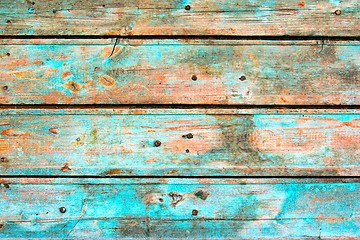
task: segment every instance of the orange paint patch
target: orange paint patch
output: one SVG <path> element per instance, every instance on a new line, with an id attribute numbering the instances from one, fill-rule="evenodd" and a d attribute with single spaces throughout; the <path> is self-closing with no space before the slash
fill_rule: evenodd
<path id="1" fill-rule="evenodd" d="M 300 2 L 299 4 L 298 2 L 298 7 L 301 8 L 305 6 L 305 2 Z"/>
<path id="2" fill-rule="evenodd" d="M 63 72 L 62 77 L 62 79 L 65 79 L 71 76 L 72 76 L 74 75 L 70 72 L 66 71 L 67 72 Z"/>
<path id="3" fill-rule="evenodd" d="M 123 170 L 117 169 L 112 169 L 110 170 L 105 172 L 105 175 L 115 175 L 122 174 L 125 172 Z"/>
<path id="4" fill-rule="evenodd" d="M 158 161 L 160 159 L 156 158 L 151 158 L 145 161 L 147 163 L 153 163 Z"/>
<path id="5" fill-rule="evenodd" d="M 31 136 L 31 134 L 27 132 L 23 133 L 24 132 L 15 132 L 15 129 L 11 128 L 7 129 L 6 129 L 1 132 L 2 135 L 11 136 Z"/>
<path id="6" fill-rule="evenodd" d="M 62 166 L 61 171 L 66 172 L 67 172 L 71 170 L 69 166 L 69 163 L 65 163 L 63 167 Z"/>
<path id="7" fill-rule="evenodd" d="M 358 149 L 360 144 L 360 135 L 346 131 L 339 131 L 334 134 L 334 135 L 331 142 L 331 147 L 337 149 L 348 149 L 349 151 Z"/>
<path id="8" fill-rule="evenodd" d="M 81 87 L 80 86 L 79 84 L 73 81 L 68 81 L 70 82 L 65 83 L 65 87 L 69 89 L 74 92 L 75 92 L 79 91 Z"/>
<path id="9" fill-rule="evenodd" d="M 258 130 L 253 133 L 250 137 L 250 142 L 260 150 L 260 151 L 265 152 L 279 153 L 288 152 L 306 152 L 310 153 L 316 151 L 320 148 L 327 145 L 327 141 L 328 137 L 322 132 L 316 132 L 315 130 L 307 129 L 295 128 L 286 133 L 280 131 L 276 132 L 269 130 Z"/>
<path id="10" fill-rule="evenodd" d="M 39 80 L 39 79 L 36 75 L 36 74 L 37 73 L 32 70 L 28 70 L 26 71 L 14 72 L 13 74 L 17 77 L 28 80 Z"/>
<path id="11" fill-rule="evenodd" d="M 107 87 L 111 87 L 115 84 L 115 80 L 111 77 L 106 75 L 101 75 L 99 79 L 99 81 L 103 86 Z"/>
<path id="12" fill-rule="evenodd" d="M 51 128 L 50 127 L 49 132 L 55 134 L 59 134 L 58 129 L 56 128 Z"/>

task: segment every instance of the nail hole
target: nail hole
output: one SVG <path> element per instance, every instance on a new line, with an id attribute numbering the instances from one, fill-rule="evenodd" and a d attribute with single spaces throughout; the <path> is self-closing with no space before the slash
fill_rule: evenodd
<path id="1" fill-rule="evenodd" d="M 159 147 L 161 145 L 161 141 L 157 140 L 154 142 L 155 147 Z"/>
<path id="2" fill-rule="evenodd" d="M 193 75 L 191 79 L 194 81 L 196 81 L 197 80 L 197 76 L 195 75 Z"/>
<path id="3" fill-rule="evenodd" d="M 102 5 L 102 7 L 105 7 L 105 5 Z"/>
<path id="4" fill-rule="evenodd" d="M 341 15 L 341 10 L 336 10 L 335 13 L 337 15 Z"/>
<path id="5" fill-rule="evenodd" d="M 186 153 L 189 153 L 190 152 L 189 149 L 186 149 Z"/>
<path id="6" fill-rule="evenodd" d="M 6 158 L 5 157 L 1 157 L 0 161 L 3 162 L 7 161 L 6 160 Z"/>
<path id="7" fill-rule="evenodd" d="M 33 5 L 35 5 L 35 2 L 30 3 Z"/>
<path id="8" fill-rule="evenodd" d="M 8 90 L 8 86 L 3 86 L 3 90 L 6 91 Z"/>
<path id="9" fill-rule="evenodd" d="M 12 55 L 10 53 L 6 53 L 7 57 L 8 56 Z"/>
<path id="10" fill-rule="evenodd" d="M 6 23 L 10 24 L 12 22 L 9 20 L 7 20 Z"/>
<path id="11" fill-rule="evenodd" d="M 161 198 L 159 198 L 160 203 L 161 202 L 163 202 L 165 201 Z"/>
<path id="12" fill-rule="evenodd" d="M 52 13 L 56 13 L 56 9 L 54 9 L 53 8 Z"/>
<path id="13" fill-rule="evenodd" d="M 60 207 L 59 210 L 61 213 L 65 213 L 66 212 L 66 208 L 64 207 Z"/>
<path id="14" fill-rule="evenodd" d="M 191 6 L 190 5 L 186 5 L 185 8 L 185 10 L 189 11 L 191 8 Z"/>
<path id="15" fill-rule="evenodd" d="M 192 214 L 193 216 L 197 216 L 198 214 L 198 210 L 194 210 L 196 209 L 192 210 Z"/>
<path id="16" fill-rule="evenodd" d="M 241 76 L 239 79 L 239 80 L 244 81 L 246 80 L 246 77 L 245 76 Z"/>

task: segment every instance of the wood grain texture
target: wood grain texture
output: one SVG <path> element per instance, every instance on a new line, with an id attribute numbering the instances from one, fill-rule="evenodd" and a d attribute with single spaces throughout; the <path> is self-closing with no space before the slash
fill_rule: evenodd
<path id="1" fill-rule="evenodd" d="M 360 114 L 337 114 L 333 113 L 321 114 L 298 113 L 286 114 L 230 114 L 198 113 L 186 114 L 186 110 L 181 114 L 169 113 L 157 111 L 151 114 L 137 110 L 113 113 L 94 110 L 55 110 L 47 109 L 37 113 L 33 110 L 8 110 L 1 114 L 0 125 L 0 154 L 3 159 L 0 163 L 0 174 L 4 175 L 91 176 L 243 176 L 356 176 L 360 174 L 359 168 Z M 154 146 L 156 139 L 162 143 L 159 147 Z"/>
<path id="2" fill-rule="evenodd" d="M 241 179 L 116 179 L 10 179 L 2 178 L 0 188 L 0 238 L 15 238 L 19 237 L 56 238 L 97 238 L 102 237 L 117 238 L 121 237 L 136 238 L 243 238 L 335 238 L 360 238 L 359 214 L 360 210 L 360 186 L 359 179 L 337 179 L 337 183 L 330 179 Z M 67 211 L 63 213 L 58 210 L 63 207 Z"/>
<path id="3" fill-rule="evenodd" d="M 338 1 L 328 1 L 324 0 L 316 1 L 289 0 L 273 1 L 261 0 L 257 1 L 247 0 L 238 1 L 232 0 L 192 0 L 150 1 L 130 0 L 126 1 L 114 0 L 98 1 L 64 0 L 42 1 L 2 0 L 0 4 L 0 35 L 20 35 L 35 36 L 42 35 L 55 36 L 60 35 L 67 36 L 76 35 L 119 36 L 140 35 L 220 35 L 243 36 L 359 36 L 360 26 L 359 15 L 360 7 L 358 0 Z M 191 6 L 189 10 L 185 9 L 187 5 Z M 340 11 L 338 15 L 334 13 Z"/>
<path id="4" fill-rule="evenodd" d="M 358 41 L 253 41 L 221 40 L 134 40 L 121 39 L 114 47 L 115 40 L 54 40 L 39 39 L 35 40 L 2 40 L 0 47 L 1 60 L 0 65 L 0 104 L 196 104 L 249 105 L 360 105 L 360 47 Z"/>

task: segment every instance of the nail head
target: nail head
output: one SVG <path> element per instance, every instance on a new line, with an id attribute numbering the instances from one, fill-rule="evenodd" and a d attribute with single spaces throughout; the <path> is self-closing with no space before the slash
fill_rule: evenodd
<path id="1" fill-rule="evenodd" d="M 59 210 L 61 213 L 65 213 L 66 212 L 66 208 L 64 207 L 60 207 Z"/>
<path id="2" fill-rule="evenodd" d="M 197 216 L 198 214 L 198 210 L 194 210 L 196 209 L 192 210 L 192 214 L 193 216 Z"/>
<path id="3" fill-rule="evenodd" d="M 6 91 L 8 90 L 8 86 L 3 86 L 3 90 Z"/>
<path id="4" fill-rule="evenodd" d="M 246 80 L 246 77 L 244 75 L 239 78 L 241 81 L 242 81 Z"/>
<path id="5" fill-rule="evenodd" d="M 335 13 L 337 15 L 341 15 L 341 10 L 336 10 Z"/>
<path id="6" fill-rule="evenodd" d="M 186 5 L 185 7 L 185 11 L 186 9 L 187 11 L 191 9 L 191 6 L 190 5 Z"/>
<path id="7" fill-rule="evenodd" d="M 197 76 L 195 75 L 193 75 L 191 79 L 194 81 L 196 81 L 197 80 Z"/>
<path id="8" fill-rule="evenodd" d="M 154 142 L 155 147 L 159 147 L 161 145 L 161 141 L 157 140 Z"/>

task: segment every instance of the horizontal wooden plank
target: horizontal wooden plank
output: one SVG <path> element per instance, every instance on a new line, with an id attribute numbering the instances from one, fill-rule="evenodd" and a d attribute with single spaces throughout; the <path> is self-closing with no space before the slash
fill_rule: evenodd
<path id="1" fill-rule="evenodd" d="M 2 0 L 0 4 L 0 35 L 36 36 L 41 35 L 56 36 L 61 35 L 65 36 L 80 35 L 112 36 L 149 35 L 219 35 L 242 36 L 359 36 L 360 26 L 359 16 L 360 6 L 358 0 L 338 1 L 306 1 L 296 0 L 268 1 L 264 0 L 254 1 L 248 0 L 236 1 L 220 0 L 148 1 L 131 0 L 125 1 L 115 0 L 97 1 L 93 0 L 89 1 L 74 0 L 66 1 L 61 0 L 39 1 Z"/>
<path id="2" fill-rule="evenodd" d="M 360 105 L 360 48 L 359 41 L 288 41 L 284 42 L 272 41 L 198 40 L 130 40 L 122 39 L 114 46 L 115 41 L 101 40 L 96 45 L 96 40 L 66 41 L 38 39 L 39 40 L 3 40 L 0 46 L 0 54 L 2 58 L 0 65 L 0 104 L 185 104 L 262 105 Z"/>
<path id="3" fill-rule="evenodd" d="M 112 238 L 126 237 L 131 238 L 235 238 L 325 238 L 360 238 L 360 214 L 360 186 L 359 179 L 337 179 L 338 183 L 331 179 L 240 179 L 115 179 L 12 179 L 2 178 L 0 188 L 0 237 L 15 238 L 19 237 L 26 238 L 35 237 L 40 238 L 97 238 L 101 237 Z"/>
<path id="4" fill-rule="evenodd" d="M 360 119 L 359 114 L 259 114 L 171 114 L 167 113 L 147 114 L 141 111 L 136 114 L 97 113 L 85 114 L 89 109 L 82 112 L 66 112 L 48 109 L 36 114 L 31 114 L 21 110 L 15 110 L 10 114 L 1 114 L 0 125 L 0 146 L 1 154 L 0 175 L 22 175 L 77 176 L 81 175 L 98 176 L 243 176 L 358 176 L 360 172 L 359 163 L 360 143 Z"/>
<path id="5" fill-rule="evenodd" d="M 244 115 L 259 114 L 261 115 L 266 114 L 277 115 L 281 114 L 290 115 L 300 115 L 309 114 L 316 115 L 331 114 L 335 115 L 342 114 L 360 114 L 360 109 L 357 107 L 338 106 L 336 107 L 320 108 L 317 106 L 312 108 L 294 107 L 262 107 L 250 106 L 246 107 L 228 106 L 198 106 L 194 107 L 194 105 L 188 106 L 165 106 L 157 105 L 154 109 L 154 106 L 143 107 L 133 106 L 121 106 L 105 105 L 93 106 L 95 105 L 74 106 L 70 105 L 65 108 L 57 105 L 41 106 L 35 107 L 31 105 L 15 106 L 17 105 L 5 105 L 0 107 L 0 116 L 15 115 L 50 115 L 54 116 L 61 115 L 139 115 L 166 115 L 170 114 L 177 115 L 233 115 L 246 114 Z"/>

